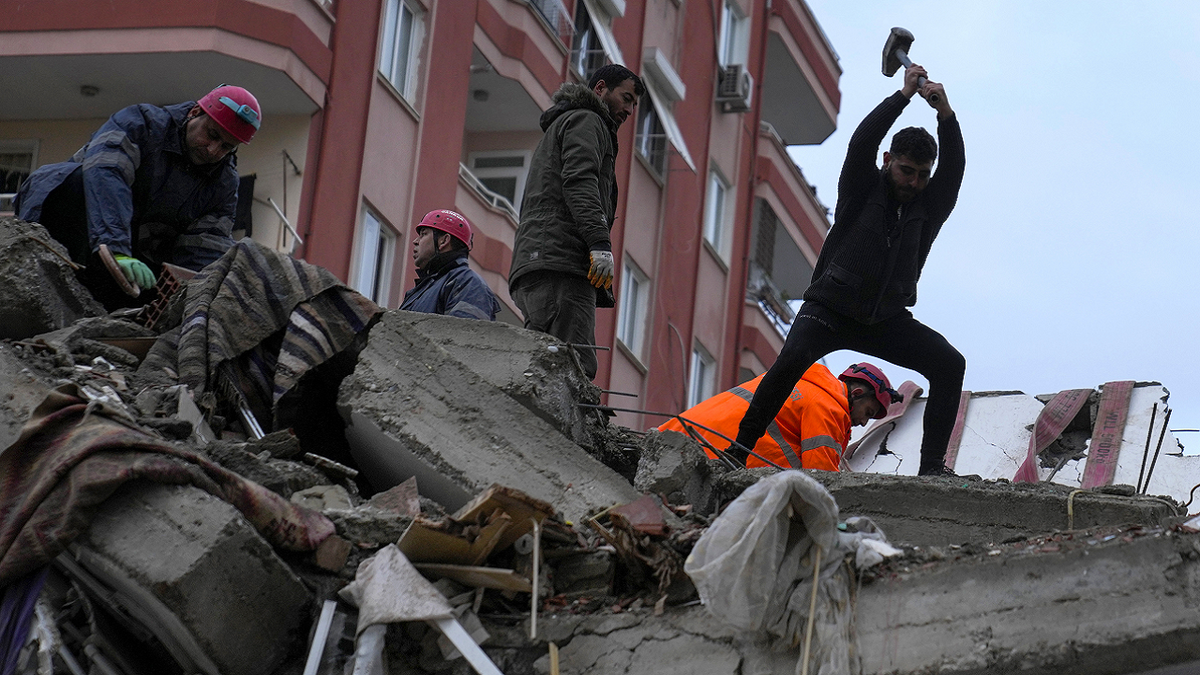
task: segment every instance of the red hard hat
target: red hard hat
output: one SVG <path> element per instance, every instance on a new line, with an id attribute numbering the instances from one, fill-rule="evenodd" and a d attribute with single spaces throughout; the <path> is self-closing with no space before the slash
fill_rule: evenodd
<path id="1" fill-rule="evenodd" d="M 873 390 L 875 397 L 881 405 L 881 412 L 875 416 L 875 420 L 886 416 L 890 404 L 902 402 L 903 396 L 891 388 L 890 382 L 884 373 L 878 367 L 865 362 L 850 365 L 838 378 L 843 381 L 849 378 L 855 378 L 869 383 Z"/>
<path id="2" fill-rule="evenodd" d="M 463 215 L 450 210 L 441 209 L 427 213 L 417 227 L 427 227 L 448 233 L 458 239 L 471 248 L 473 244 L 473 233 L 471 225 Z"/>
<path id="3" fill-rule="evenodd" d="M 243 88 L 229 85 L 221 85 L 204 96 L 198 103 L 202 110 L 223 128 L 242 143 L 249 143 L 261 125 L 261 109 L 257 100 L 250 92 Z"/>

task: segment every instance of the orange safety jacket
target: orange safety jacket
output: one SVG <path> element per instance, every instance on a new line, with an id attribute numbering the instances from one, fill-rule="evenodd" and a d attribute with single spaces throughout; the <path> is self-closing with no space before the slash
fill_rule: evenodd
<path id="1" fill-rule="evenodd" d="M 851 421 L 848 400 L 844 384 L 822 365 L 814 364 L 796 385 L 778 414 L 754 447 L 756 453 L 783 467 L 838 471 L 842 455 L 850 437 Z M 681 414 L 683 418 L 711 428 L 731 438 L 736 438 L 739 424 L 762 378 L 759 377 L 708 399 Z M 692 427 L 716 448 L 722 450 L 729 446 L 729 441 L 698 427 Z M 658 428 L 687 434 L 679 420 L 672 419 Z M 747 467 L 760 467 L 769 465 L 752 455 L 748 459 Z M 704 448 L 710 458 L 717 458 L 711 450 Z"/>

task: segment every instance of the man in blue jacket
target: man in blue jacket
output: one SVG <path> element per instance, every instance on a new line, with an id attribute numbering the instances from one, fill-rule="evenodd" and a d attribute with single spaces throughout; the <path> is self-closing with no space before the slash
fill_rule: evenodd
<path id="1" fill-rule="evenodd" d="M 467 259 L 473 238 L 472 226 L 462 214 L 448 210 L 436 210 L 427 214 L 416 227 L 416 236 L 413 242 L 413 257 L 418 273 L 416 286 L 405 294 L 400 310 L 440 314 L 455 317 L 493 321 L 500 308 L 499 301 L 481 277 L 470 268 Z"/>
<path id="2" fill-rule="evenodd" d="M 161 107 L 147 104 L 132 105 L 115 113 L 69 161 L 39 167 L 23 184 L 17 196 L 17 214 L 21 219 L 40 223 L 64 246 L 75 261 L 88 267 L 83 279 L 99 300 L 110 308 L 129 304 L 117 281 L 100 262 L 99 251 L 103 244 L 111 253 L 128 285 L 149 288 L 155 284 L 155 271 L 165 262 L 196 270 L 218 259 L 233 243 L 231 235 L 237 204 L 238 178 L 235 149 L 242 143 L 248 143 L 261 125 L 261 108 L 253 95 L 241 87 L 221 85 L 197 101 Z"/>

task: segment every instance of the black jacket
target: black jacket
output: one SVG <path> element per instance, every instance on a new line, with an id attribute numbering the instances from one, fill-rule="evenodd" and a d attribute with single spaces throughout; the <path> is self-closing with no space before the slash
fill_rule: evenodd
<path id="1" fill-rule="evenodd" d="M 882 139 L 909 102 L 899 91 L 879 104 L 861 123 L 851 139 L 839 182 L 839 192 L 834 224 L 822 248 L 805 300 L 818 302 L 861 323 L 874 324 L 898 314 L 917 302 L 916 286 L 934 240 L 954 207 L 965 170 L 965 156 L 961 132 L 956 115 L 938 122 L 939 155 L 937 169 L 922 192 L 914 200 L 903 204 L 890 199 L 884 174 L 875 161 Z"/>
<path id="2" fill-rule="evenodd" d="M 467 250 L 457 250 L 439 254 L 432 259 L 423 270 L 419 270 L 416 286 L 407 292 L 399 309 L 404 310 L 453 316 L 463 318 L 493 321 L 500 308 L 499 302 L 484 280 L 469 267 Z"/>
<path id="3" fill-rule="evenodd" d="M 510 290 L 524 274 L 538 270 L 548 270 L 586 276 L 590 265 L 590 250 L 611 250 L 610 232 L 615 214 L 617 198 L 615 160 L 618 148 L 615 122 L 608 108 L 595 93 L 583 85 L 566 82 L 553 96 L 554 105 L 543 113 L 540 124 L 545 133 L 533 155 L 523 197 L 520 225 L 515 236 L 509 282 Z"/>

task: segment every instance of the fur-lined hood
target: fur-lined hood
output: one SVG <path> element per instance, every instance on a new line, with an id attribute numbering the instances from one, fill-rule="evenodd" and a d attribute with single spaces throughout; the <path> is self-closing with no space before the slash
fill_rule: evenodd
<path id="1" fill-rule="evenodd" d="M 595 92 L 584 85 L 568 82 L 561 85 L 552 97 L 552 106 L 543 113 L 540 118 L 541 129 L 545 132 L 558 117 L 571 110 L 578 109 L 590 110 L 600 115 L 610 130 L 615 134 L 616 128 L 616 123 L 608 107 Z"/>

